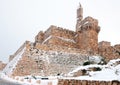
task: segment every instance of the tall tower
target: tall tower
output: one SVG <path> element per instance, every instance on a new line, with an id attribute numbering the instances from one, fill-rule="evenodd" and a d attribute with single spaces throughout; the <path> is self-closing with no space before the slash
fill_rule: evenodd
<path id="1" fill-rule="evenodd" d="M 77 10 L 77 22 L 76 27 L 76 31 L 78 31 L 78 30 L 80 26 L 79 27 L 81 20 L 82 22 L 83 16 L 83 9 L 81 4 L 79 2 L 79 6 Z"/>
<path id="2" fill-rule="evenodd" d="M 77 19 L 76 30 L 77 34 L 76 41 L 79 49 L 83 50 L 91 54 L 95 54 L 98 53 L 98 34 L 100 30 L 100 27 L 98 25 L 98 20 L 94 19 L 95 18 L 89 17 L 89 16 L 84 19 L 83 18 L 83 9 L 80 3 L 80 6 L 77 10 Z"/>

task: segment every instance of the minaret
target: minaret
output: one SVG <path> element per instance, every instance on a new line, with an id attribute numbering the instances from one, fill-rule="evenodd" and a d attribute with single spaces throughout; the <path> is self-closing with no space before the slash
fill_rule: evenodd
<path id="1" fill-rule="evenodd" d="M 80 25 L 79 27 L 81 20 L 82 22 L 83 16 L 83 9 L 81 4 L 79 2 L 79 8 L 77 10 L 77 22 L 76 26 L 76 30 L 77 32 L 79 28 L 80 30 Z"/>
<path id="2" fill-rule="evenodd" d="M 83 18 L 83 9 L 81 4 L 79 2 L 79 8 L 77 10 L 77 21 L 81 21 Z"/>

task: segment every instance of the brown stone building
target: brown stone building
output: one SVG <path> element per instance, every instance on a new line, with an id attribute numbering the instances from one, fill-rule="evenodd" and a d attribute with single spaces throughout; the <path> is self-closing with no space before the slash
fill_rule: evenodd
<path id="1" fill-rule="evenodd" d="M 100 30 L 100 27 L 98 25 L 98 21 L 95 19 L 91 17 L 85 17 L 87 18 L 83 19 L 83 9 L 81 5 L 80 5 L 78 9 L 77 10 L 77 17 L 76 32 L 70 30 L 64 29 L 60 27 L 52 26 L 51 25 L 49 29 L 48 27 L 48 30 L 44 32 L 40 31 L 36 37 L 35 38 L 35 43 L 46 44 L 50 44 L 59 46 L 63 46 L 67 47 L 80 49 L 82 51 L 86 51 L 87 53 L 91 52 L 93 54 L 97 54 L 98 52 L 98 34 Z"/>
<path id="2" fill-rule="evenodd" d="M 83 18 L 83 9 L 81 4 L 77 10 L 77 16 L 76 31 L 74 31 L 51 25 L 45 32 L 41 31 L 37 34 L 35 38 L 35 42 L 26 41 L 14 54 L 10 56 L 9 61 L 10 61 L 6 67 L 3 72 L 8 75 L 18 76 L 29 75 L 55 75 L 63 73 L 63 74 L 67 73 L 73 69 L 74 68 L 80 66 L 78 65 L 83 65 L 83 62 L 89 59 L 89 56 L 96 55 L 100 55 L 107 59 L 108 60 L 116 58 L 120 58 L 120 45 L 111 46 L 110 43 L 110 42 L 103 41 L 99 43 L 98 42 L 98 36 L 100 29 L 99 25 L 98 24 L 98 20 L 95 19 L 89 16 L 84 19 Z M 16 62 L 17 60 L 17 64 Z M 8 70 L 9 68 L 9 72 Z"/>

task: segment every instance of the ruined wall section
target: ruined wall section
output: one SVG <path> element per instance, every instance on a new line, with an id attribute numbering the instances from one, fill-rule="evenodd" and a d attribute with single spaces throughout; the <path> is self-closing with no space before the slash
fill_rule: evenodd
<path id="1" fill-rule="evenodd" d="M 108 61 L 112 59 L 115 59 L 120 58 L 120 45 L 111 46 L 110 42 L 104 41 L 100 42 L 99 43 L 99 54 L 102 56 Z"/>

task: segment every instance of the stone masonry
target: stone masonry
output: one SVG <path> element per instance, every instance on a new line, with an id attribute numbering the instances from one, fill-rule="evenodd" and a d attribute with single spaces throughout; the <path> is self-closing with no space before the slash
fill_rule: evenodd
<path id="1" fill-rule="evenodd" d="M 13 70 L 12 76 L 16 76 L 33 75 L 43 75 L 41 76 L 56 75 L 65 74 L 69 72 L 75 68 L 81 65 L 83 65 L 83 62 L 88 60 L 88 57 L 94 55 L 100 55 L 104 57 L 107 61 L 111 60 L 109 59 L 120 58 L 120 45 L 111 46 L 110 43 L 110 42 L 103 41 L 99 43 L 98 42 L 98 36 L 100 29 L 99 25 L 98 24 L 98 20 L 95 19 L 89 16 L 84 19 L 83 18 L 83 9 L 81 4 L 77 10 L 77 16 L 76 31 L 69 30 L 64 28 L 51 25 L 45 32 L 41 31 L 35 36 L 35 42 L 26 41 L 14 54 L 9 57 L 9 63 L 11 63 L 13 59 L 17 57 L 16 55 L 18 55 L 25 47 L 25 50 L 22 56 L 17 64 Z"/>
<path id="2" fill-rule="evenodd" d="M 6 64 L 1 61 L 0 62 L 0 71 L 1 71 L 5 68 Z"/>
<path id="3" fill-rule="evenodd" d="M 88 80 L 84 80 L 70 79 L 59 79 L 58 84 L 59 85 L 120 85 L 120 82 L 115 80 L 113 81 L 94 81 L 90 80 L 92 81 Z"/>
<path id="4" fill-rule="evenodd" d="M 111 46 L 110 42 L 104 41 L 100 42 L 99 43 L 99 54 L 105 58 L 106 58 L 107 62 L 108 61 L 112 59 L 115 59 L 120 58 L 120 44 L 113 46 Z"/>

